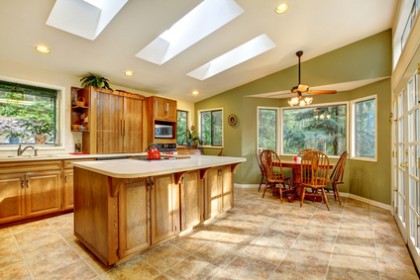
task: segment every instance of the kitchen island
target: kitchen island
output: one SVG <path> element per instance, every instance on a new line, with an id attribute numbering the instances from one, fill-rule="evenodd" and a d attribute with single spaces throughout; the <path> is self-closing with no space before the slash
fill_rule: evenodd
<path id="1" fill-rule="evenodd" d="M 233 208 L 233 173 L 238 164 L 245 161 L 245 158 L 208 156 L 191 156 L 191 158 L 158 160 L 152 161 L 143 158 L 100 161 L 79 162 L 74 164 L 74 233 L 79 240 L 105 264 L 112 265 L 122 261 L 146 249 L 176 236 L 181 232 L 192 228 L 215 216 Z"/>

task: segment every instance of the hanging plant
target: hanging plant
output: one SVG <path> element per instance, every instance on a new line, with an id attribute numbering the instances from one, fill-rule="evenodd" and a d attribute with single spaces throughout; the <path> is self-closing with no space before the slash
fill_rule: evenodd
<path id="1" fill-rule="evenodd" d="M 104 77 L 97 75 L 94 74 L 89 72 L 88 75 L 85 76 L 80 79 L 82 88 L 83 87 L 86 87 L 91 86 L 99 88 L 103 88 L 112 90 L 109 85 L 109 80 Z"/>

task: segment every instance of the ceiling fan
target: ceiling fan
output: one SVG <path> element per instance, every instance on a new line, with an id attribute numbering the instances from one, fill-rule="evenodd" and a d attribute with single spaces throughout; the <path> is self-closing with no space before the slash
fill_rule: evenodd
<path id="1" fill-rule="evenodd" d="M 320 94 L 334 94 L 338 92 L 335 90 L 310 90 L 309 86 L 307 85 L 301 84 L 301 56 L 303 55 L 303 51 L 301 51 L 301 50 L 296 52 L 296 56 L 298 57 L 298 85 L 294 86 L 291 90 L 292 93 L 297 93 L 298 96 L 302 96 L 302 93 L 315 94 L 313 95 Z"/>

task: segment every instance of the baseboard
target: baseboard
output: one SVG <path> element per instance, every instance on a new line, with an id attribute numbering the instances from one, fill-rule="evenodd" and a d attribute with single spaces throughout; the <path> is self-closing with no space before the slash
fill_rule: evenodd
<path id="1" fill-rule="evenodd" d="M 348 197 L 357 200 L 368 204 L 374 206 L 387 210 L 391 212 L 393 208 L 389 205 L 388 205 L 372 200 L 362 197 L 352 194 L 341 192 L 340 191 L 340 196 L 344 197 Z M 234 188 L 243 189 L 257 189 L 259 186 L 259 184 L 242 184 L 234 183 Z"/>

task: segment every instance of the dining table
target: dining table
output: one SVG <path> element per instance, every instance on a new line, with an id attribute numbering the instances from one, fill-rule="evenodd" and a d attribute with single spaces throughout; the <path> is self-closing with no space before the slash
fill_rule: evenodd
<path id="1" fill-rule="evenodd" d="M 300 187 L 301 179 L 301 164 L 299 158 L 295 158 L 291 160 L 281 160 L 281 164 L 282 168 L 291 168 L 292 172 L 292 185 L 294 189 L 294 190 L 289 197 L 288 195 L 288 201 L 291 202 L 299 197 L 302 190 Z M 308 193 L 306 194 L 305 195 L 305 199 L 311 200 L 314 201 L 314 200 L 318 202 L 322 200 L 322 196 L 318 194 L 314 194 Z M 334 165 L 330 163 L 328 167 L 329 169 L 333 169 Z"/>

